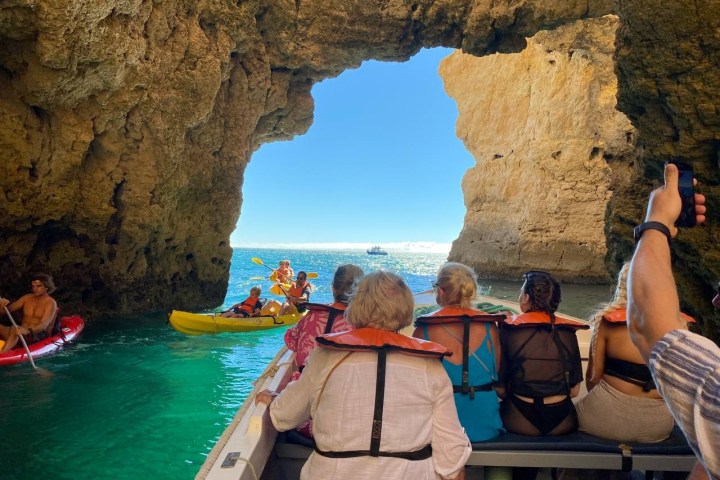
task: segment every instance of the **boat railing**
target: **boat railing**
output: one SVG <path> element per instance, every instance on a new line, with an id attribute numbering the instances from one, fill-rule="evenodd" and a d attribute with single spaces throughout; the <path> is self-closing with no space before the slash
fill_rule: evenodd
<path id="1" fill-rule="evenodd" d="M 255 480 L 259 479 L 275 442 L 277 432 L 272 425 L 267 405 L 263 404 L 255 404 L 254 399 L 258 392 L 265 389 L 281 391 L 289 381 L 294 369 L 293 365 L 295 353 L 283 346 L 278 353 L 255 383 L 254 388 L 208 456 L 195 478 L 201 480 L 208 478 L 215 480 Z"/>

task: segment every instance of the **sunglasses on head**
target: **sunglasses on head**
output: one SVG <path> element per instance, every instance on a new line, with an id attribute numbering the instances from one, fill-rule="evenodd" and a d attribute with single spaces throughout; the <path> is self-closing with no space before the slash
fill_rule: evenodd
<path id="1" fill-rule="evenodd" d="M 527 279 L 535 276 L 549 278 L 551 277 L 551 274 L 547 272 L 543 271 L 528 271 L 523 274 L 523 278 Z"/>

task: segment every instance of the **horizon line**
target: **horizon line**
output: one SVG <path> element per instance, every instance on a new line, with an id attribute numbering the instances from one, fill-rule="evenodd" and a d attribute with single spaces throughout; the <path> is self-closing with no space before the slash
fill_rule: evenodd
<path id="1" fill-rule="evenodd" d="M 299 250 L 366 250 L 376 245 L 380 245 L 383 250 L 401 252 L 426 253 L 441 253 L 448 254 L 451 248 L 452 242 L 441 242 L 408 241 L 404 242 L 390 242 L 382 243 L 360 242 L 300 242 L 296 243 L 284 242 L 271 243 L 257 242 L 245 242 L 231 243 L 231 248 L 258 249 L 276 249 Z"/>

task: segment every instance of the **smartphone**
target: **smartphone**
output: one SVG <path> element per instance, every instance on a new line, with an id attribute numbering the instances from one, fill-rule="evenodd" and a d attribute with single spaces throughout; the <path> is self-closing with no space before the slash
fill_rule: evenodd
<path id="1" fill-rule="evenodd" d="M 682 202 L 682 206 L 680 215 L 674 224 L 679 227 L 694 227 L 696 224 L 696 218 L 694 197 L 693 172 L 692 167 L 688 164 L 673 160 L 671 163 L 675 164 L 678 168 L 679 174 L 679 191 Z"/>

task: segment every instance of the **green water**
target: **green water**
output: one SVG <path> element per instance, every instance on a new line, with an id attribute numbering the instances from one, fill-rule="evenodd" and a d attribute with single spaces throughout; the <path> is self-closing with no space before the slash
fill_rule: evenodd
<path id="1" fill-rule="evenodd" d="M 168 326 L 164 315 L 92 319 L 79 339 L 56 355 L 37 360 L 38 366 L 54 373 L 50 378 L 39 375 L 27 364 L 1 368 L 0 421 L 0 480 L 68 479 L 79 480 L 126 479 L 181 480 L 194 478 L 205 458 L 252 388 L 252 381 L 258 377 L 283 344 L 284 329 L 253 333 L 189 337 L 176 332 Z M 307 252 L 272 250 L 263 251 L 235 249 L 225 307 L 244 298 L 254 276 L 267 275 L 267 271 L 249 260 L 255 255 L 274 265 L 280 258 L 292 258 L 294 266 L 319 273 L 312 301 L 330 302 L 330 280 L 335 267 L 346 262 L 358 263 L 367 271 L 381 268 L 401 273 L 413 291 L 427 290 L 445 256 L 437 254 L 395 254 L 380 258 L 368 256 L 363 252 Z M 608 299 L 608 286 L 563 285 L 561 311 L 584 318 L 598 302 Z M 480 282 L 494 296 L 516 301 L 520 282 Z"/>
<path id="2" fill-rule="evenodd" d="M 54 479 L 192 479 L 208 453 L 252 387 L 250 380 L 256 378 L 278 350 L 283 330 L 255 334 L 188 337 L 173 331 L 162 316 L 120 319 L 120 323 L 99 321 L 90 324 L 78 343 L 65 349 L 61 354 L 38 360 L 37 365 L 54 373 L 50 378 L 35 374 L 29 364 L 0 369 L 0 380 L 5 386 L 0 402 L 0 478 L 7 480 L 28 480 L 48 476 Z"/>

